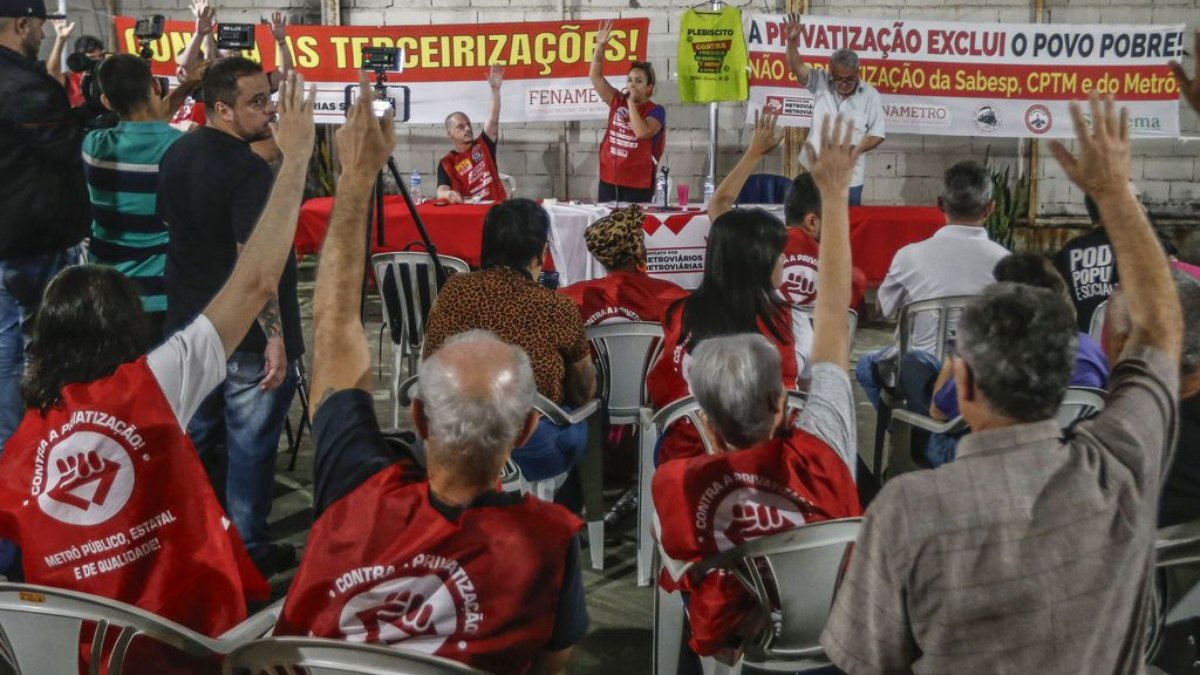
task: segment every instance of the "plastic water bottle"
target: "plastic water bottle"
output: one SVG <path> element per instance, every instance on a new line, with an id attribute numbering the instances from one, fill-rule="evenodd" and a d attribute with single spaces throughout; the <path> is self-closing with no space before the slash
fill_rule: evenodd
<path id="1" fill-rule="evenodd" d="M 703 204 L 706 209 L 709 204 L 711 198 L 715 191 L 715 187 L 711 176 L 706 176 L 704 183 L 703 194 Z"/>
<path id="2" fill-rule="evenodd" d="M 410 182 L 410 188 L 409 192 L 414 204 L 422 204 L 423 198 L 421 190 L 422 178 L 419 170 L 414 169 L 411 175 Z"/>
<path id="3" fill-rule="evenodd" d="M 656 206 L 665 208 L 667 203 L 668 187 L 667 177 L 665 173 L 659 172 L 655 184 L 655 192 L 651 202 Z"/>

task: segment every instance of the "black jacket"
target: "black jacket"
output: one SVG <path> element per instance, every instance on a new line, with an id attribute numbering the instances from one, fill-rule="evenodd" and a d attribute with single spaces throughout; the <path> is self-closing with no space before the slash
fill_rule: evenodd
<path id="1" fill-rule="evenodd" d="M 79 243 L 89 230 L 91 211 L 83 170 L 81 151 L 84 128 L 70 108 L 64 88 L 50 77 L 40 65 L 7 48 L 0 47 L 0 260 L 60 250 Z"/>

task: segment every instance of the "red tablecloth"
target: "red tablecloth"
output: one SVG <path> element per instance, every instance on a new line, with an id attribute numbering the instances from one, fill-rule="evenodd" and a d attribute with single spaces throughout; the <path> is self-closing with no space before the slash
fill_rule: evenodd
<path id="1" fill-rule="evenodd" d="M 944 214 L 935 207 L 898 207 L 869 206 L 850 208 L 851 242 L 854 264 L 863 271 L 872 286 L 877 286 L 885 276 L 893 256 L 903 246 L 929 237 L 945 223 Z M 479 266 L 483 219 L 490 205 L 457 205 L 437 206 L 428 203 L 418 206 L 418 211 L 440 253 L 461 258 L 473 266 Z M 295 241 L 296 251 L 301 255 L 318 252 L 327 228 L 334 198 L 316 198 L 303 203 Z M 379 247 L 373 230 L 371 240 L 373 253 L 401 250 L 411 242 L 420 240 L 411 217 L 399 196 L 386 196 L 385 201 L 385 246 Z M 702 211 L 667 215 L 665 226 L 676 232 L 694 229 L 695 240 L 702 242 L 710 225 Z M 651 217 L 646 222 L 647 231 L 663 226 Z M 582 246 L 582 236 L 577 239 Z"/>
<path id="2" fill-rule="evenodd" d="M 418 206 L 417 210 L 440 254 L 462 258 L 474 267 L 479 267 L 483 219 L 491 205 L 471 204 L 435 206 L 431 201 Z M 389 195 L 384 198 L 385 243 L 380 247 L 372 222 L 371 243 L 373 253 L 401 251 L 411 242 L 419 242 L 420 238 L 408 209 L 399 195 Z M 316 198 L 306 201 L 302 206 L 298 222 L 295 243 L 297 253 L 303 255 L 318 252 L 325 236 L 334 198 Z"/>

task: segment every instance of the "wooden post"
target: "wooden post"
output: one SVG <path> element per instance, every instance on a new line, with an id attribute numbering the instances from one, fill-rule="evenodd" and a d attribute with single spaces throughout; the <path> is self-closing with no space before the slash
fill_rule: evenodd
<path id="1" fill-rule="evenodd" d="M 1032 227 L 1036 225 L 1038 212 L 1039 150 L 1039 141 L 1035 139 L 1030 139 L 1027 174 L 1029 181 L 1028 197 L 1027 226 Z M 1044 23 L 1044 0 L 1033 0 L 1032 11 L 1032 23 Z"/>

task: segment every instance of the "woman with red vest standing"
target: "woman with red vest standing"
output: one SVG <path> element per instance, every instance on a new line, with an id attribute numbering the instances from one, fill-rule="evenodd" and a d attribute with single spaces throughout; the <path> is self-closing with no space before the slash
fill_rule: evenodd
<path id="1" fill-rule="evenodd" d="M 609 105 L 608 125 L 600 147 L 600 179 L 597 202 L 650 202 L 653 198 L 656 167 L 665 147 L 665 109 L 650 100 L 655 87 L 655 75 L 651 63 L 642 61 L 633 62 L 629 70 L 626 89 L 620 92 L 606 80 L 602 71 L 603 55 L 610 36 L 612 21 L 605 21 L 600 24 L 589 75 L 593 85 L 603 101 Z"/>
<path id="2" fill-rule="evenodd" d="M 669 306 L 662 321 L 664 336 L 662 353 L 647 375 L 647 391 L 656 410 L 691 393 L 687 378 L 692 352 L 701 341 L 710 337 L 752 332 L 760 333 L 775 345 L 781 356 L 781 382 L 786 389 L 796 388 L 806 373 L 811 341 L 812 326 L 808 318 L 792 307 L 777 290 L 782 283 L 783 252 L 787 237 L 784 224 L 762 209 L 736 209 L 723 214 L 713 222 L 707 244 L 704 275 L 700 285 L 690 296 Z M 684 420 L 671 428 L 662 438 L 658 451 L 658 462 L 703 455 L 703 448 L 694 428 Z"/>

